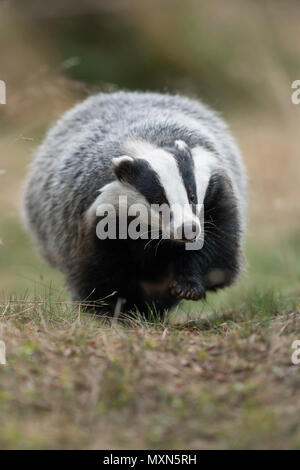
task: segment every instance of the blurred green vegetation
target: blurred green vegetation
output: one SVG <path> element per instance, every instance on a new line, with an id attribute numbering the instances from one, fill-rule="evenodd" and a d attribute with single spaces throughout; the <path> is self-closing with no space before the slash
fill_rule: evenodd
<path id="1" fill-rule="evenodd" d="M 56 299 L 67 298 L 62 278 L 57 270 L 49 266 L 41 257 L 18 220 L 14 217 L 1 217 L 0 222 L 1 243 L 0 250 L 0 292 L 1 300 L 12 298 L 39 297 L 48 297 L 51 292 Z"/>
<path id="2" fill-rule="evenodd" d="M 299 12 L 297 2 L 292 1 L 288 3 L 263 1 L 259 2 L 230 0 L 223 4 L 215 0 L 208 2 L 200 2 L 196 0 L 176 1 L 137 1 L 109 2 L 105 1 L 87 2 L 91 7 L 79 9 L 67 1 L 62 16 L 58 1 L 54 0 L 51 12 L 47 13 L 47 6 L 36 8 L 36 2 L 27 2 L 19 12 L 23 30 L 30 36 L 48 44 L 51 51 L 53 64 L 64 64 L 66 75 L 85 84 L 111 88 L 115 86 L 128 89 L 181 91 L 200 96 L 219 110 L 269 107 L 279 111 L 281 99 L 278 95 L 278 81 L 289 85 L 299 71 L 299 46 L 296 38 Z M 28 3 L 33 5 L 30 11 Z"/>

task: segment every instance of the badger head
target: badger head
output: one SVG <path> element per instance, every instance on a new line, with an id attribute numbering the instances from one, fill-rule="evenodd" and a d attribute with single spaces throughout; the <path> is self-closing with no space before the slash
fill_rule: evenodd
<path id="1" fill-rule="evenodd" d="M 147 218 L 144 222 L 152 229 L 159 230 L 164 237 L 178 242 L 195 241 L 202 236 L 203 229 L 200 222 L 200 213 L 213 168 L 216 168 L 216 161 L 212 153 L 200 147 L 190 149 L 186 143 L 180 140 L 175 141 L 173 145 L 164 147 L 157 147 L 145 141 L 131 141 L 125 143 L 123 147 L 127 154 L 111 159 L 116 180 L 103 187 L 100 195 L 93 205 L 93 209 L 103 203 L 113 204 L 116 208 L 120 207 L 120 196 L 127 196 L 126 205 L 140 204 L 147 209 Z"/>

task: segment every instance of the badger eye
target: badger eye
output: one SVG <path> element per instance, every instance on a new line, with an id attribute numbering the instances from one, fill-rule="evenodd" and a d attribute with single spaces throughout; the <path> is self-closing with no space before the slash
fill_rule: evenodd
<path id="1" fill-rule="evenodd" d="M 196 203 L 196 195 L 193 193 L 189 193 L 189 198 L 190 202 L 194 203 L 195 201 Z"/>

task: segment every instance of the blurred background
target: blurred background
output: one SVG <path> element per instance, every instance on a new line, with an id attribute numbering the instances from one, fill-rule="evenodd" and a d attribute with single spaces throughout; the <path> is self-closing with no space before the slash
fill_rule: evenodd
<path id="1" fill-rule="evenodd" d="M 288 299 L 299 294 L 300 268 L 300 213 L 299 194 L 300 174 L 299 141 L 300 105 L 291 104 L 292 82 L 300 77 L 300 2 L 238 0 L 217 1 L 175 0 L 95 0 L 42 2 L 37 0 L 2 1 L 0 5 L 0 79 L 6 83 L 6 104 L 0 104 L 0 292 L 5 298 L 40 294 L 51 285 L 67 299 L 61 276 L 40 259 L 22 227 L 19 214 L 23 180 L 35 149 L 52 123 L 72 105 L 95 92 L 121 89 L 178 92 L 201 99 L 220 112 L 229 123 L 244 155 L 249 174 L 250 190 L 249 232 L 247 242 L 248 269 L 241 284 L 209 300 L 209 305 L 218 306 L 242 298 L 249 290 L 266 288 L 280 292 Z"/>

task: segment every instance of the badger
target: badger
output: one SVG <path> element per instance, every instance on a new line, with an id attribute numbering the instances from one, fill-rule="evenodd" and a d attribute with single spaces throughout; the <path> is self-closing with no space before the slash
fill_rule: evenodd
<path id="1" fill-rule="evenodd" d="M 247 180 L 245 168 L 238 148 L 226 124 L 217 114 L 200 101 L 182 96 L 168 94 L 119 91 L 91 96 L 67 112 L 50 130 L 38 150 L 25 186 L 23 211 L 26 223 L 46 259 L 62 271 L 73 300 L 92 303 L 102 312 L 113 313 L 122 298 L 122 312 L 137 310 L 146 314 L 151 308 L 160 314 L 168 311 L 183 299 L 194 300 L 204 299 L 207 291 L 213 291 L 231 285 L 243 268 L 243 243 L 246 226 L 247 208 Z M 167 228 L 159 214 L 156 223 L 156 240 L 140 237 L 102 237 L 97 236 L 98 208 L 105 203 L 116 209 L 116 224 L 120 223 L 118 201 L 125 195 L 130 204 L 138 203 L 147 209 L 147 213 L 159 213 L 154 208 L 164 204 L 170 207 L 169 237 L 162 237 Z M 187 249 L 187 241 L 196 243 L 201 238 L 203 242 L 200 249 Z M 194 207 L 203 207 L 201 219 L 198 211 Z M 153 227 L 145 222 L 151 234 Z M 177 210 L 184 206 L 189 208 L 184 211 Z M 104 306 L 98 301 L 105 299 Z"/>

